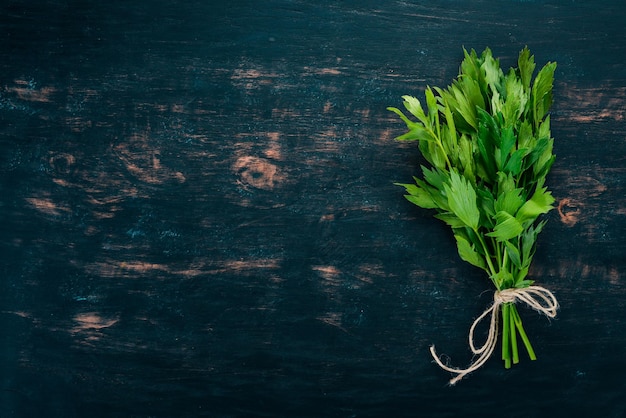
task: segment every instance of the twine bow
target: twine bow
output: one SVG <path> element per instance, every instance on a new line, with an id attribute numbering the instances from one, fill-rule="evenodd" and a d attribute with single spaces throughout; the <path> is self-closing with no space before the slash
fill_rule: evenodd
<path id="1" fill-rule="evenodd" d="M 489 358 L 492 354 L 496 346 L 498 333 L 498 325 L 500 306 L 505 303 L 514 303 L 518 300 L 524 302 L 533 309 L 551 318 L 555 318 L 558 307 L 558 302 L 552 292 L 540 286 L 530 286 L 525 288 L 510 288 L 494 292 L 494 303 L 482 313 L 473 323 L 469 332 L 469 344 L 471 349 L 474 354 L 480 356 L 470 366 L 464 369 L 457 368 L 453 368 L 444 364 L 436 353 L 434 345 L 430 346 L 430 351 L 436 363 L 443 369 L 449 372 L 456 374 L 457 376 L 451 379 L 449 383 L 453 385 L 470 373 L 481 367 Z M 476 348 L 474 341 L 474 337 L 475 329 L 482 320 L 491 314 L 489 332 L 486 340 L 483 346 Z"/>

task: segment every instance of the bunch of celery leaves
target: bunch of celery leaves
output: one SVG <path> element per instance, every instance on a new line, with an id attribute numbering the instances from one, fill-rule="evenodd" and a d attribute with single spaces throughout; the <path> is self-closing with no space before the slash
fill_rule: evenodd
<path id="1" fill-rule="evenodd" d="M 398 184 L 405 188 L 408 201 L 422 208 L 436 210 L 436 217 L 452 228 L 460 257 L 465 261 L 486 271 L 497 290 L 529 287 L 533 282 L 527 277 L 536 246 L 536 240 L 545 223 L 538 218 L 553 208 L 554 199 L 543 183 L 555 159 L 548 112 L 552 102 L 553 79 L 556 63 L 549 62 L 533 77 L 535 66 L 534 58 L 526 47 L 519 54 L 517 68 L 512 68 L 505 74 L 487 47 L 479 57 L 474 50 L 465 50 L 458 77 L 445 89 L 428 87 L 425 91 L 426 108 L 413 96 L 403 96 L 405 109 L 418 120 L 411 120 L 399 109 L 390 107 L 406 124 L 409 131 L 396 139 L 404 141 L 418 141 L 419 150 L 431 167 L 421 166 L 423 179 L 415 177 L 413 184 Z M 507 369 L 519 361 L 518 334 L 532 360 L 536 357 L 515 304 L 511 302 L 501 305 L 502 325 L 502 358 Z"/>

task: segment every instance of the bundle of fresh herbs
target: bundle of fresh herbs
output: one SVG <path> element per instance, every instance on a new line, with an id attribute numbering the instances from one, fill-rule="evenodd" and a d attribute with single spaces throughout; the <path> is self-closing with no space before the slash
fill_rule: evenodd
<path id="1" fill-rule="evenodd" d="M 431 352 L 435 360 L 442 368 L 456 374 L 450 383 L 456 382 L 485 363 L 496 347 L 500 315 L 502 327 L 502 356 L 506 369 L 519 362 L 518 335 L 532 360 L 536 357 L 519 315 L 515 302 L 521 301 L 549 317 L 555 317 L 558 304 L 552 293 L 543 287 L 537 286 L 527 277 L 536 246 L 536 240 L 546 221 L 539 217 L 553 208 L 554 198 L 544 185 L 546 177 L 555 159 L 548 112 L 552 102 L 553 79 L 556 63 L 548 62 L 532 80 L 535 67 L 534 57 L 526 47 L 519 54 L 517 68 L 511 68 L 506 75 L 487 47 L 479 57 L 474 50 L 465 50 L 458 77 L 445 89 L 428 87 L 425 91 L 426 108 L 413 96 L 403 96 L 405 109 L 418 120 L 412 120 L 397 108 L 390 107 L 406 124 L 409 131 L 396 139 L 404 141 L 418 141 L 419 150 L 429 166 L 422 165 L 423 178 L 414 177 L 414 184 L 398 184 L 405 188 L 407 201 L 423 208 L 436 210 L 436 217 L 452 228 L 460 257 L 471 264 L 484 270 L 495 287 L 494 302 L 471 326 L 469 340 L 472 351 L 480 357 L 465 369 L 452 368 L 442 362 L 432 346 Z M 487 315 L 491 315 L 489 336 L 482 347 L 476 348 L 473 341 L 475 328 Z"/>

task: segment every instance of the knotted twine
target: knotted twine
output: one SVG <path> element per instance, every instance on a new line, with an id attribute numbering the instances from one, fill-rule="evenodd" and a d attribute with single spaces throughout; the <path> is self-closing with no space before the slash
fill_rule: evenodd
<path id="1" fill-rule="evenodd" d="M 494 303 L 482 313 L 473 323 L 469 332 L 469 344 L 471 349 L 474 354 L 479 356 L 470 366 L 464 369 L 450 367 L 442 362 L 436 353 L 434 345 L 430 346 L 430 351 L 436 363 L 443 369 L 457 375 L 449 381 L 449 385 L 454 385 L 465 376 L 481 367 L 491 356 L 497 344 L 498 328 L 500 306 L 505 303 L 514 303 L 518 300 L 524 302 L 533 309 L 551 318 L 555 318 L 558 307 L 558 303 L 552 292 L 540 286 L 531 286 L 524 288 L 512 288 L 494 291 Z M 483 346 L 476 348 L 474 341 L 475 327 L 491 313 L 489 332 L 486 340 Z"/>

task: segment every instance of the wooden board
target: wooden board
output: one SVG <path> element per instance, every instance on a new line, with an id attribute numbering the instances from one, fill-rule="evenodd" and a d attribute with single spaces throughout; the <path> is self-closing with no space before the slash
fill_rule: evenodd
<path id="1" fill-rule="evenodd" d="M 626 80 L 626 6 L 616 1 L 347 1 L 328 4 L 304 0 L 263 2 L 144 1 L 140 2 L 5 2 L 0 8 L 0 191 L 2 279 L 0 302 L 2 387 L 0 402 L 3 417 L 193 416 L 404 417 L 598 415 L 617 418 L 626 414 L 624 375 L 626 268 L 626 140 L 624 132 Z M 491 286 L 482 273 L 459 260 L 450 231 L 426 212 L 408 204 L 395 183 L 416 176 L 420 157 L 414 145 L 394 142 L 404 127 L 385 107 L 401 105 L 402 94 L 422 95 L 425 86 L 446 86 L 457 73 L 463 47 L 481 50 L 488 45 L 507 69 L 527 44 L 539 63 L 558 61 L 551 123 L 557 159 L 548 181 L 558 203 L 541 235 L 531 275 L 555 293 L 562 307 L 556 320 L 548 321 L 525 307 L 520 310 L 539 357 L 506 371 L 496 357 L 456 387 L 447 387 L 448 374 L 434 365 L 427 348 L 434 343 L 460 367 L 471 361 L 466 341 L 469 324 L 491 303 Z"/>

